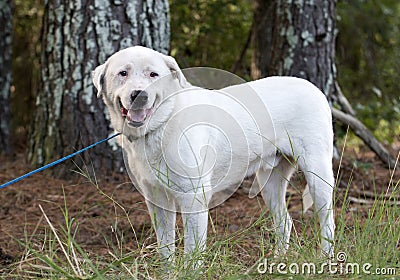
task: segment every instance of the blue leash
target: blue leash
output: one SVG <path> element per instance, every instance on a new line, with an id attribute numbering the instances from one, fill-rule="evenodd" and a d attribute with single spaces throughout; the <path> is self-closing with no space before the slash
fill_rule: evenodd
<path id="1" fill-rule="evenodd" d="M 117 134 L 112 135 L 107 138 L 90 145 L 69 155 L 59 159 L 46 165 L 39 168 L 23 175 L 8 182 L 1 185 L 0 188 L 4 188 L 19 181 L 28 177 L 34 174 L 44 170 L 58 164 L 67 160 L 77 155 L 94 147 L 97 145 L 112 139 L 121 134 L 122 133 L 115 133 Z"/>

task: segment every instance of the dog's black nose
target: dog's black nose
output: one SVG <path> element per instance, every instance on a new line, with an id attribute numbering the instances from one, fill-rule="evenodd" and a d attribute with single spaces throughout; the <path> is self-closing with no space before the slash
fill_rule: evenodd
<path id="1" fill-rule="evenodd" d="M 138 108 L 145 106 L 148 101 L 148 94 L 146 91 L 138 90 L 133 90 L 131 94 L 131 98 L 132 106 L 133 109 Z"/>

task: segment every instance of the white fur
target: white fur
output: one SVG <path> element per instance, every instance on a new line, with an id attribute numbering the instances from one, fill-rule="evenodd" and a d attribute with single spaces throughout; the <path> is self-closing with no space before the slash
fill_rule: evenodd
<path id="1" fill-rule="evenodd" d="M 143 47 L 132 47 L 116 53 L 93 72 L 93 81 L 109 110 L 113 127 L 123 133 L 123 148 L 127 161 L 127 168 L 135 185 L 145 197 L 156 232 L 161 254 L 165 257 L 173 256 L 175 248 L 175 210 L 181 210 L 184 223 L 184 240 L 185 252 L 191 252 L 197 248 L 203 251 L 206 243 L 208 216 L 207 211 L 212 195 L 226 187 L 236 183 L 245 177 L 256 173 L 261 192 L 274 220 L 278 236 L 277 253 L 283 253 L 287 251 L 292 222 L 286 207 L 285 195 L 288 182 L 296 165 L 304 172 L 321 226 L 322 249 L 328 256 L 333 256 L 334 224 L 332 198 L 334 182 L 332 167 L 333 137 L 331 111 L 324 95 L 313 85 L 305 80 L 291 77 L 271 77 L 227 88 L 217 92 L 190 86 L 173 58 Z M 132 90 L 146 90 L 149 94 L 149 102 L 144 108 L 154 107 L 141 127 L 128 126 L 121 114 L 120 101 L 125 109 L 130 107 L 130 94 Z M 241 98 L 250 92 L 255 93 L 255 98 L 248 98 L 246 106 L 262 116 L 253 117 L 253 112 L 246 111 L 238 100 L 230 96 Z M 213 126 L 207 126 L 206 122 L 214 122 L 224 128 L 223 134 Z M 129 72 L 126 78 L 119 75 L 121 69 Z M 261 105 L 267 108 L 267 113 L 254 108 Z M 150 71 L 157 71 L 158 77 L 150 77 Z M 238 123 L 234 127 L 228 115 Z M 294 165 L 287 162 L 286 157 L 292 158 Z M 205 151 L 211 155 L 206 158 Z M 265 122 L 259 120 L 265 117 Z"/>

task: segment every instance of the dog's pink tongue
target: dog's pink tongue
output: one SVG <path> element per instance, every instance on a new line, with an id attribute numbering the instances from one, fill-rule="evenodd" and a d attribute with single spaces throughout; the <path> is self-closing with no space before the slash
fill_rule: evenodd
<path id="1" fill-rule="evenodd" d="M 146 111 L 144 109 L 141 109 L 137 110 L 128 110 L 127 117 L 128 121 L 139 122 L 143 122 L 145 120 L 146 116 Z"/>

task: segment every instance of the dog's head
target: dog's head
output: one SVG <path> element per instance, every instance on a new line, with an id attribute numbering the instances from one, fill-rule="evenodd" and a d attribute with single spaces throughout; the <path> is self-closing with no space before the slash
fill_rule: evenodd
<path id="1" fill-rule="evenodd" d="M 112 55 L 106 62 L 95 69 L 92 74 L 93 82 L 98 91 L 98 97 L 103 96 L 103 99 L 108 108 L 114 129 L 121 131 L 125 122 L 131 132 L 137 136 L 143 136 L 153 126 L 149 123 L 159 106 L 168 95 L 183 88 L 189 86 L 181 70 L 173 57 L 165 55 L 151 49 L 139 46 L 135 46 L 120 51 Z M 168 110 L 165 108 L 161 110 L 165 116 Z M 160 123 L 165 120 L 158 119 L 155 123 Z M 162 118 L 161 114 L 158 118 Z"/>

